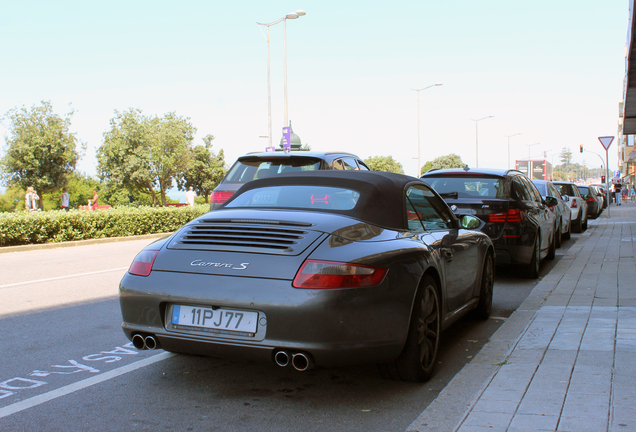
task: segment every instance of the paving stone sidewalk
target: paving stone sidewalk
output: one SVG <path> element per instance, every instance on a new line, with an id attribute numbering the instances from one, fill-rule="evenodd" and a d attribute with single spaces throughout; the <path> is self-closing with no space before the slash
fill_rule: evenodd
<path id="1" fill-rule="evenodd" d="M 636 203 L 610 207 L 611 218 L 607 216 L 607 210 L 596 220 L 589 222 L 589 228 L 565 254 L 552 270 L 540 281 L 526 300 L 494 335 L 478 356 L 457 375 L 434 402 L 409 426 L 408 431 L 503 432 L 560 431 L 578 432 L 621 431 L 636 431 Z"/>

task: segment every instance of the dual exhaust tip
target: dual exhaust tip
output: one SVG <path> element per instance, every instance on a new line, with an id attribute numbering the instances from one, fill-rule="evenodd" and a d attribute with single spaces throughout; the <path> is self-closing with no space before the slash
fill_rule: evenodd
<path id="1" fill-rule="evenodd" d="M 295 352 L 293 353 L 282 350 L 279 350 L 274 353 L 274 361 L 278 366 L 282 367 L 286 367 L 291 364 L 294 369 L 298 371 L 306 371 L 314 367 L 314 362 L 312 357 L 308 354 L 301 352 Z"/>
<path id="2" fill-rule="evenodd" d="M 152 350 L 161 348 L 161 345 L 156 338 L 152 335 L 147 335 L 145 336 L 141 334 L 134 334 L 132 338 L 132 342 L 134 347 L 139 350 L 143 350 L 147 349 Z"/>

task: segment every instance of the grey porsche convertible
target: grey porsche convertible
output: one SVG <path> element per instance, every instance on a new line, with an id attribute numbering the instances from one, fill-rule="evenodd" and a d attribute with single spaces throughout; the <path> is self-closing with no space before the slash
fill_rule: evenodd
<path id="1" fill-rule="evenodd" d="M 170 236 L 149 245 L 137 255 L 119 287 L 124 332 L 138 349 L 163 349 L 171 352 L 262 360 L 301 371 L 317 366 L 377 363 L 382 376 L 419 383 L 432 377 L 443 330 L 469 312 L 484 320 L 491 312 L 494 277 L 494 248 L 488 236 L 479 231 L 482 221 L 468 214 L 457 218 L 438 194 L 424 182 L 412 177 L 384 172 L 312 171 L 284 174 L 247 183 L 218 209 L 195 219 Z"/>

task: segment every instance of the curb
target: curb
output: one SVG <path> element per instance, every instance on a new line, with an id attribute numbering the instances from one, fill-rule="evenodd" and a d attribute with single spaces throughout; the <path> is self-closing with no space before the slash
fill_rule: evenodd
<path id="1" fill-rule="evenodd" d="M 141 240 L 165 237 L 170 235 L 173 233 L 154 233 L 156 234 L 151 234 L 132 236 L 103 238 L 74 241 L 60 242 L 51 242 L 47 243 L 0 247 L 0 254 L 5 253 L 28 251 L 59 248 L 90 245 L 95 244 L 115 242 L 137 240 Z"/>

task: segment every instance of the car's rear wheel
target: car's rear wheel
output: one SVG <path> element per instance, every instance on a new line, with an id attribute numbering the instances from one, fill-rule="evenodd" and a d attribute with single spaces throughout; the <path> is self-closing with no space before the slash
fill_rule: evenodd
<path id="1" fill-rule="evenodd" d="M 385 377 L 400 380 L 416 382 L 423 382 L 429 380 L 432 376 L 435 368 L 441 333 L 441 308 L 437 285 L 431 276 L 425 276 L 416 296 L 405 347 L 397 360 L 391 363 L 387 363 L 379 365 L 380 373 Z"/>
<path id="2" fill-rule="evenodd" d="M 582 232 L 586 231 L 588 227 L 588 222 L 586 217 L 585 223 L 584 221 L 581 226 L 582 226 L 582 228 L 581 232 Z"/>
<path id="3" fill-rule="evenodd" d="M 562 220 L 559 224 L 557 231 L 555 232 L 556 242 L 556 248 L 560 248 L 562 244 Z"/>
<path id="4" fill-rule="evenodd" d="M 492 254 L 488 253 L 485 260 L 482 272 L 479 300 L 478 306 L 475 310 L 475 315 L 477 319 L 485 320 L 489 318 L 491 312 L 492 306 L 494 279 L 494 262 Z"/>
<path id="5" fill-rule="evenodd" d="M 564 239 L 569 240 L 571 238 L 572 226 L 572 222 L 570 222 L 569 226 L 568 224 L 568 229 L 566 233 L 563 236 Z"/>
<path id="6" fill-rule="evenodd" d="M 582 213 L 580 210 L 576 220 L 573 222 L 572 223 L 572 231 L 575 233 L 581 233 L 582 231 L 582 223 L 581 221 L 582 217 Z"/>
<path id="7" fill-rule="evenodd" d="M 538 232 L 534 243 L 532 255 L 530 263 L 529 263 L 523 267 L 523 273 L 526 278 L 530 279 L 534 279 L 538 278 L 539 274 L 540 260 L 540 232 Z"/>
<path id="8" fill-rule="evenodd" d="M 556 253 L 556 240 L 557 234 L 556 230 L 555 230 L 551 240 L 550 246 L 547 254 L 546 259 L 550 260 L 554 260 Z"/>

